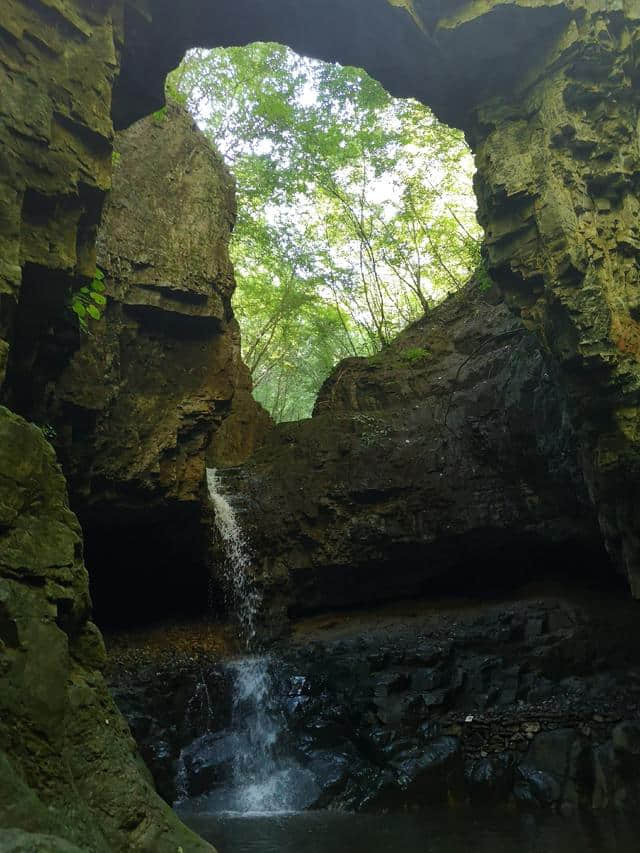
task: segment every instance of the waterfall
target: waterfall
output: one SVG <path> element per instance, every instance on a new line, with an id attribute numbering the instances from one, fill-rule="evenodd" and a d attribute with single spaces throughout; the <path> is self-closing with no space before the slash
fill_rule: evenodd
<path id="1" fill-rule="evenodd" d="M 279 703 L 273 670 L 273 662 L 268 656 L 240 659 L 228 665 L 233 675 L 234 690 L 232 718 L 232 728 L 238 735 L 238 746 L 234 761 L 231 798 L 231 811 L 256 814 L 290 812 L 304 807 L 317 796 L 318 791 L 312 776 L 287 755 L 283 714 Z"/>
<path id="2" fill-rule="evenodd" d="M 207 469 L 207 483 L 210 500 L 214 508 L 215 518 L 215 528 L 224 546 L 226 557 L 223 574 L 227 594 L 229 598 L 228 604 L 239 622 L 241 634 L 248 649 L 252 646 L 256 633 L 256 617 L 261 604 L 261 596 L 255 586 L 251 571 L 251 560 L 249 546 L 237 520 L 236 514 L 229 500 L 221 492 L 219 477 L 217 469 Z"/>
<path id="3" fill-rule="evenodd" d="M 224 668 L 231 686 L 231 714 L 228 728 L 216 731 L 208 730 L 182 750 L 177 768 L 178 805 L 181 811 L 202 814 L 230 814 L 257 815 L 290 813 L 306 809 L 316 801 L 320 792 L 313 775 L 299 764 L 290 754 L 284 711 L 286 693 L 277 674 L 277 661 L 268 656 L 254 656 L 229 662 Z M 193 785 L 192 774 L 211 780 L 204 791 L 197 781 Z M 195 797 L 189 794 L 195 787 Z"/>
<path id="4" fill-rule="evenodd" d="M 228 729 L 214 732 L 209 728 L 181 752 L 176 780 L 181 808 L 189 808 L 189 802 L 198 809 L 216 813 L 230 812 L 246 814 L 260 814 L 289 812 L 308 807 L 318 797 L 318 789 L 312 775 L 286 754 L 282 691 L 273 675 L 275 663 L 268 655 L 242 658 L 225 666 L 232 686 L 231 707 L 231 723 Z M 229 608 L 236 616 L 247 648 L 253 647 L 256 634 L 256 617 L 263 599 L 255 586 L 250 549 L 229 499 L 222 493 L 219 473 L 214 469 L 207 469 L 207 485 L 215 516 L 215 533 L 222 543 L 225 553 L 223 576 Z M 190 798 L 189 791 L 202 790 L 201 784 L 212 785 L 206 793 Z M 190 775 L 211 781 L 191 784 Z"/>

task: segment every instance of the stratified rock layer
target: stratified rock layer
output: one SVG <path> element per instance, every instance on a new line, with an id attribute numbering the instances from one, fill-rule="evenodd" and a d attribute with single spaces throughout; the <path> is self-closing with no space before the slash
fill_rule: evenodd
<path id="1" fill-rule="evenodd" d="M 90 620 L 88 580 L 82 559 L 82 541 L 79 525 L 68 504 L 64 477 L 41 430 L 0 407 L 0 648 L 2 653 L 0 673 L 0 848 L 16 840 L 13 832 L 4 837 L 4 829 L 41 833 L 73 842 L 78 848 L 58 842 L 34 839 L 32 849 L 101 851 L 134 850 L 173 853 L 180 847 L 195 851 L 212 849 L 185 829 L 157 796 L 126 725 L 111 698 L 101 673 L 106 660 L 101 634 Z"/>
<path id="2" fill-rule="evenodd" d="M 158 613 L 202 608 L 207 599 L 207 553 L 210 537 L 204 493 L 205 457 L 215 434 L 215 452 L 228 464 L 244 460 L 260 437 L 259 423 L 270 420 L 252 399 L 250 378 L 240 356 L 240 336 L 230 303 L 235 284 L 228 246 L 235 218 L 235 186 L 221 159 L 184 111 L 174 106 L 141 122 L 118 135 L 113 186 L 109 194 L 98 239 L 98 264 L 104 272 L 108 305 L 100 321 L 89 321 L 89 334 L 81 335 L 80 345 L 61 375 L 39 395 L 46 403 L 38 418 L 56 429 L 56 446 L 70 485 L 71 499 L 83 526 L 98 618 L 109 621 L 145 619 Z M 46 368 L 38 358 L 28 368 L 46 376 Z M 228 414 L 232 422 L 220 436 L 216 434 Z M 116 590 L 124 585 L 127 591 L 124 602 Z M 180 586 L 175 586 L 176 566 L 180 566 Z M 20 368 L 16 363 L 12 375 L 15 381 Z"/>
<path id="3" fill-rule="evenodd" d="M 212 433 L 230 407 L 240 369 L 239 333 L 231 312 L 230 300 L 235 284 L 227 247 L 235 216 L 235 187 L 221 160 L 187 115 L 175 106 L 157 118 L 145 119 L 118 137 L 115 173 L 98 238 L 98 263 L 104 272 L 109 306 L 100 322 L 93 324 L 58 382 L 56 393 L 60 406 L 61 444 L 73 492 L 83 496 L 85 505 L 117 503 L 117 489 L 128 492 L 127 504 L 134 505 L 137 493 L 148 511 L 150 501 L 197 501 L 204 474 L 204 453 Z"/>
<path id="4" fill-rule="evenodd" d="M 190 45 L 243 44 L 258 39 L 275 39 L 314 56 L 364 66 L 394 93 L 423 99 L 444 119 L 464 128 L 477 156 L 480 217 L 488 235 L 490 267 L 515 308 L 558 360 L 572 401 L 572 419 L 579 428 L 584 470 L 606 544 L 635 591 L 640 533 L 636 484 L 640 455 L 638 392 L 639 376 L 637 187 L 640 164 L 638 133 L 640 6 L 636 0 L 524 0 L 442 3 L 431 0 L 313 0 L 302 5 L 292 0 L 278 0 L 267 8 L 250 0 L 166 2 L 115 2 L 108 11 L 69 0 L 44 8 L 13 0 L 2 8 L 2 42 L 3 106 L 2 214 L 5 264 L 2 275 L 3 362 L 11 340 L 32 338 L 33 326 L 46 333 L 73 275 L 91 275 L 93 234 L 109 178 L 111 84 L 119 71 L 112 108 L 117 124 L 127 124 L 161 103 L 163 76 Z"/>
<path id="5" fill-rule="evenodd" d="M 234 496 L 255 555 L 258 574 L 265 587 L 265 617 L 310 610 L 368 602 L 437 588 L 439 584 L 485 588 L 549 571 L 609 570 L 580 470 L 578 448 L 558 373 L 537 342 L 494 293 L 483 291 L 475 281 L 410 328 L 377 357 L 342 361 L 321 391 L 312 420 L 276 426 L 264 446 L 246 465 L 223 473 L 223 492 Z"/>
<path id="6" fill-rule="evenodd" d="M 640 5 L 636 0 L 525 0 L 439 3 L 434 0 L 325 0 L 262 2 L 235 0 L 213 4 L 206 0 L 115 0 L 111 2 L 3 0 L 0 19 L 0 377 L 8 370 L 5 399 L 35 410 L 44 408 L 42 372 L 28 370 L 28 364 L 49 360 L 52 377 L 58 377 L 70 348 L 58 345 L 67 290 L 91 279 L 95 268 L 94 243 L 102 202 L 110 183 L 112 133 L 111 114 L 124 126 L 160 104 L 164 74 L 189 45 L 242 43 L 268 37 L 321 57 L 365 66 L 396 94 L 418 96 L 466 131 L 477 156 L 480 215 L 489 239 L 489 262 L 503 290 L 561 367 L 551 378 L 560 385 L 580 451 L 576 468 L 584 473 L 608 548 L 625 571 L 636 594 L 640 532 L 637 487 L 639 466 L 637 198 Z M 579 479 L 570 475 L 577 488 L 570 493 L 537 483 L 527 503 L 528 490 L 512 483 L 487 516 L 529 522 L 547 540 L 555 521 L 587 542 L 590 526 Z M 31 493 L 30 505 L 17 504 L 21 516 L 38 526 L 47 516 L 45 474 L 37 469 L 38 449 L 26 446 L 41 482 Z M 44 557 L 48 545 L 40 540 L 19 563 L 27 575 L 39 564 L 46 568 L 30 595 L 56 579 L 60 563 Z M 367 411 L 357 440 L 380 441 L 376 417 Z M 353 554 L 358 535 L 332 545 L 327 553 Z M 338 513 L 338 530 L 344 530 L 342 501 L 330 497 L 327 514 Z M 25 660 L 37 673 L 46 650 L 25 651 Z M 368 501 L 373 495 L 368 471 L 355 471 Z M 173 459 L 167 477 L 151 478 L 181 488 Z M 307 525 L 313 535 L 318 503 L 312 491 Z M 415 433 L 403 427 L 388 437 L 411 442 Z M 39 613 L 43 599 L 29 599 L 28 614 Z M 101 701 L 99 684 L 87 693 L 87 702 Z M 319 554 L 312 534 L 299 545 Z M 456 535 L 470 527 L 456 512 Z M 20 493 L 10 472 L 9 502 Z M 37 697 L 26 692 L 24 708 L 37 707 Z M 286 585 L 290 564 L 275 565 Z M 441 473 L 459 475 L 453 459 Z M 391 542 L 396 534 L 387 527 L 380 541 Z M 375 525 L 365 523 L 361 532 L 375 537 Z M 11 757 L 21 755 L 21 745 L 10 744 Z M 369 470 L 380 456 L 377 452 L 365 460 Z M 492 485 L 505 479 L 485 471 Z M 546 498 L 535 508 L 538 486 Z M 163 823 L 148 819 L 149 833 Z M 296 556 L 291 565 L 305 566 L 303 556 Z M 325 455 L 336 453 L 333 437 Z M 422 518 L 409 506 L 408 518 Z M 290 547 L 281 541 L 272 552 Z M 73 718 L 63 725 L 73 733 Z"/>

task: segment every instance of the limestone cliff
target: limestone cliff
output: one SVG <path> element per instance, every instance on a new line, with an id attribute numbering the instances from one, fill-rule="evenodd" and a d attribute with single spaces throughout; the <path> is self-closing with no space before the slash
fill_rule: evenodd
<path id="1" fill-rule="evenodd" d="M 610 571 L 582 477 L 577 436 L 572 427 L 558 370 L 500 298 L 473 282 L 405 332 L 379 356 L 342 361 L 321 391 L 312 420 L 276 426 L 263 448 L 246 465 L 224 472 L 224 492 L 236 496 L 265 588 L 265 618 L 281 619 L 283 610 L 288 614 L 447 589 L 490 590 L 494 584 L 516 584 L 541 573 L 541 566 L 550 573 Z"/>
<path id="2" fill-rule="evenodd" d="M 1 329 L 4 363 L 10 344 L 47 334 L 74 276 L 92 274 L 93 240 L 102 200 L 109 183 L 111 132 L 109 109 L 119 126 L 130 122 L 161 104 L 163 76 L 190 45 L 242 44 L 257 39 L 276 39 L 314 56 L 364 66 L 395 94 L 414 96 L 433 106 L 440 116 L 464 129 L 476 154 L 480 216 L 488 237 L 490 267 L 515 308 L 559 361 L 569 392 L 590 492 L 608 548 L 635 590 L 640 526 L 637 507 L 639 355 L 638 351 L 637 180 L 640 164 L 638 129 L 640 9 L 637 0 L 485 0 L 390 2 L 383 0 L 313 0 L 304 4 L 282 0 L 265 7 L 250 0 L 227 0 L 214 6 L 204 0 L 176 4 L 158 0 L 118 0 L 106 6 L 66 0 L 42 7 L 14 0 L 4 4 L 0 21 L 3 160 L 0 164 L 3 246 Z"/>
<path id="3" fill-rule="evenodd" d="M 180 845 L 186 850 L 203 851 L 212 849 L 187 831 L 157 795 L 126 725 L 115 706 L 101 674 L 106 658 L 101 635 L 90 619 L 88 579 L 82 558 L 81 528 L 68 505 L 65 482 L 53 451 L 38 428 L 0 407 L 0 848 L 7 849 L 16 838 L 15 830 L 51 836 L 39 841 L 36 835 L 20 836 L 25 849 L 78 849 L 95 853 L 124 850 L 174 853 Z M 63 845 L 61 838 L 77 844 L 77 848 Z"/>
<path id="4" fill-rule="evenodd" d="M 561 531 L 584 538 L 592 528 L 575 469 L 583 472 L 606 544 L 638 594 L 640 523 L 637 484 L 640 463 L 637 204 L 640 149 L 638 142 L 640 5 L 636 0 L 414 0 L 410 3 L 382 0 L 280 0 L 267 4 L 250 0 L 168 2 L 164 0 L 3 0 L 0 9 L 0 377 L 7 373 L 4 398 L 22 411 L 47 410 L 46 390 L 55 385 L 73 347 L 63 309 L 70 289 L 90 280 L 95 268 L 95 237 L 112 167 L 113 118 L 121 128 L 161 105 L 163 77 L 187 47 L 276 39 L 315 56 L 364 66 L 396 94 L 418 96 L 466 132 L 477 156 L 480 215 L 488 237 L 490 267 L 512 304 L 559 366 L 547 361 L 554 402 L 548 414 L 560 437 L 576 435 L 568 469 L 553 446 L 542 454 L 562 486 L 552 491 L 527 469 L 523 487 L 518 472 L 484 470 L 483 480 L 496 488 L 497 504 L 483 504 L 481 487 L 473 495 L 501 531 L 527 520 L 528 529 L 548 541 L 562 541 Z M 10 587 L 19 589 L 20 618 L 3 618 L 2 672 L 9 672 L 17 693 L 2 692 L 21 721 L 36 713 L 41 699 L 26 684 L 47 685 L 46 655 L 59 653 L 56 683 L 81 687 L 73 712 L 54 719 L 61 729 L 46 728 L 47 719 L 21 729 L 26 739 L 4 746 L 19 769 L 8 771 L 10 802 L 38 780 L 26 764 L 43 735 L 58 767 L 62 747 L 80 742 L 76 722 L 88 721 L 82 739 L 92 741 L 102 716 L 78 712 L 103 699 L 100 679 L 84 689 L 66 655 L 67 618 L 81 627 L 86 587 L 77 580 L 79 557 L 69 558 L 69 540 L 60 553 L 48 553 L 46 540 L 28 537 L 17 554 L 10 531 L 25 522 L 38 529 L 50 516 L 51 455 L 23 422 L 3 413 L 9 451 L 20 450 L 18 458 L 8 456 L 0 559 Z M 144 803 L 121 823 L 107 791 L 94 792 L 92 770 L 75 770 L 71 760 L 78 831 L 116 833 L 106 845 L 116 849 L 132 845 L 121 835 L 139 830 L 148 849 L 163 850 L 154 832 L 176 847 L 183 837 L 180 829 L 169 830 L 157 801 L 131 793 L 145 788 L 139 777 L 125 775 L 117 798 L 122 805 Z M 346 417 L 363 448 L 353 460 L 355 492 L 321 504 L 312 493 L 300 548 L 318 554 L 313 535 L 316 513 L 336 513 L 339 527 L 357 502 L 359 518 L 374 497 L 366 442 L 388 442 L 388 453 L 402 454 L 422 434 L 419 418 L 391 424 L 389 435 L 379 435 L 377 409 Z M 191 495 L 200 463 L 166 452 L 172 441 L 155 433 L 139 466 L 132 457 L 99 463 L 134 487 L 134 506 L 140 506 L 139 485 L 177 496 Z M 150 279 L 131 278 L 112 276 L 115 327 L 127 335 L 161 314 L 175 329 L 187 300 L 203 309 L 205 327 L 216 318 L 208 299 L 189 287 L 190 299 L 156 289 L 152 300 L 145 288 Z M 64 787 L 46 786 L 52 764 L 43 761 L 43 801 L 72 808 Z M 351 557 L 356 544 L 377 533 L 368 522 L 330 550 Z M 340 475 L 347 468 L 333 437 L 328 448 L 315 448 Z M 169 427 L 200 430 L 200 405 Z M 444 490 L 459 531 L 473 529 L 481 517 L 462 518 Z M 108 484 L 89 471 L 88 495 L 111 494 Z M 474 458 L 469 442 L 487 440 L 479 424 L 462 442 L 466 460 Z M 47 632 L 44 641 L 19 647 L 22 628 Z M 83 446 L 77 434 L 93 430 L 92 420 L 79 418 L 72 446 Z M 58 832 L 48 809 L 37 831 Z M 302 439 L 281 434 L 280 456 Z M 502 449 L 492 417 L 488 450 Z M 457 475 L 457 457 L 445 455 L 445 475 Z M 449 426 L 466 411 L 462 403 L 442 421 Z M 97 817 L 84 820 L 84 802 L 90 801 Z M 123 741 L 111 735 L 103 742 L 121 751 Z M 440 416 L 450 388 L 437 392 Z M 67 570 L 66 590 L 59 592 L 61 565 Z M 157 532 L 129 542 L 130 552 Z M 277 528 L 289 535 L 288 521 L 281 517 Z M 122 295 L 131 280 L 131 305 Z M 429 532 L 428 517 L 414 528 Z M 274 565 L 286 579 L 289 565 Z M 428 492 L 436 508 L 440 490 Z M 83 400 L 80 412 L 97 412 Z M 290 547 L 276 541 L 273 553 Z M 30 366 L 47 364 L 46 375 Z M 24 467 L 28 489 L 19 480 Z"/>
<path id="5" fill-rule="evenodd" d="M 203 485 L 206 453 L 228 464 L 248 457 L 270 419 L 251 398 L 251 380 L 241 360 L 239 330 L 230 305 L 235 283 L 228 245 L 235 218 L 235 186 L 222 161 L 182 108 L 172 106 L 117 135 L 114 175 L 98 236 L 97 261 L 104 274 L 108 303 L 103 316 L 78 337 L 69 331 L 52 341 L 15 348 L 10 374 L 11 399 L 35 420 L 48 425 L 69 483 L 72 503 L 82 522 L 97 614 L 102 621 L 132 620 L 201 607 L 207 596 L 207 553 L 210 538 Z M 124 585 L 128 593 L 123 597 L 115 592 Z M 230 424 L 217 434 L 229 414 Z M 180 586 L 174 581 L 180 565 Z M 77 347 L 65 362 L 65 352 Z"/>
<path id="6" fill-rule="evenodd" d="M 109 305 L 100 322 L 94 324 L 52 389 L 44 420 L 56 425 L 56 443 L 85 532 L 95 601 L 102 619 L 138 618 L 145 607 L 149 613 L 201 606 L 207 590 L 206 554 L 209 542 L 203 488 L 206 453 L 213 435 L 229 413 L 237 386 L 247 387 L 246 370 L 241 362 L 239 331 L 230 306 L 235 283 L 227 246 L 235 218 L 235 187 L 220 158 L 183 110 L 173 107 L 139 123 L 118 136 L 113 181 L 98 238 L 98 263 L 104 271 Z M 128 595 L 123 603 L 111 599 L 118 577 L 127 578 Z M 176 565 L 180 565 L 180 587 L 175 586 Z"/>
<path id="7" fill-rule="evenodd" d="M 173 12 L 174 54 L 193 41 L 195 20 L 200 44 L 236 44 L 262 38 L 285 42 L 304 53 L 365 67 L 395 94 L 416 97 L 432 106 L 442 118 L 464 129 L 476 155 L 479 216 L 488 236 L 489 266 L 515 309 L 558 361 L 572 401 L 572 419 L 579 431 L 584 470 L 604 538 L 614 560 L 625 572 L 635 595 L 638 587 L 640 526 L 638 514 L 640 335 L 636 306 L 640 284 L 638 265 L 638 175 L 640 171 L 640 146 L 638 141 L 640 6 L 636 0 L 523 0 L 441 3 L 436 0 L 312 1 L 301 6 L 290 0 L 270 4 L 268 14 L 248 0 L 219 3 L 214 15 L 201 0 L 192 0 Z M 157 97 L 158 55 L 148 50 L 141 59 L 139 46 L 145 39 L 168 46 L 164 18 L 139 29 L 122 59 L 127 80 L 134 77 L 150 101 Z"/>

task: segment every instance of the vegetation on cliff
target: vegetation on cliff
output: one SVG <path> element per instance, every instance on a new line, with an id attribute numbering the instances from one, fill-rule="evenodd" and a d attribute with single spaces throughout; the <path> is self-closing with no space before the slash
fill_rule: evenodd
<path id="1" fill-rule="evenodd" d="M 169 81 L 169 93 L 184 101 L 230 165 L 238 181 L 239 215 L 232 248 L 239 284 L 235 306 L 244 337 L 244 357 L 251 370 L 257 396 L 279 421 L 308 415 L 318 388 L 337 361 L 346 356 L 374 353 L 442 296 L 464 282 L 477 262 L 479 230 L 474 215 L 470 156 L 461 134 L 439 123 L 428 109 L 414 101 L 394 99 L 362 70 L 305 59 L 282 46 L 262 43 L 243 48 L 191 51 Z"/>

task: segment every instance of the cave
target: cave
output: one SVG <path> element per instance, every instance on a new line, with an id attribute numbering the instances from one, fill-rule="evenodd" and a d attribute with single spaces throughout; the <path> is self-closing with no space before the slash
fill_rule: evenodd
<path id="1" fill-rule="evenodd" d="M 638 488 L 640 330 L 638 326 L 639 180 L 638 113 L 638 4 L 527 0 L 480 3 L 421 0 L 225 2 L 214 7 L 203 0 L 30 3 L 12 0 L 0 11 L 0 375 L 6 382 L 0 414 L 0 697 L 0 832 L 15 849 L 207 851 L 211 845 L 185 828 L 143 777 L 128 729 L 105 685 L 105 650 L 91 615 L 80 525 L 70 509 L 60 462 L 73 439 L 70 414 L 82 439 L 99 423 L 98 442 L 67 472 L 87 534 L 87 563 L 100 567 L 92 589 L 101 622 L 133 623 L 146 602 L 145 619 L 155 620 L 176 607 L 187 615 L 192 596 L 205 596 L 205 578 L 190 555 L 179 567 L 185 577 L 149 592 L 153 571 L 127 593 L 110 582 L 128 581 L 115 536 L 131 494 L 154 509 L 154 523 L 142 526 L 132 514 L 131 560 L 146 559 L 145 537 L 162 549 L 155 571 L 172 577 L 186 538 L 191 555 L 209 543 L 202 524 L 211 424 L 241 423 L 246 415 L 234 408 L 250 384 L 238 358 L 238 330 L 228 306 L 232 278 L 224 248 L 233 216 L 231 182 L 218 172 L 219 217 L 194 222 L 219 249 L 205 279 L 218 283 L 216 294 L 171 275 L 169 255 L 153 262 L 129 245 L 131 265 L 113 268 L 109 347 L 83 350 L 63 329 L 57 336 L 71 357 L 66 366 L 48 337 L 68 295 L 95 275 L 95 229 L 114 175 L 113 128 L 123 129 L 162 106 L 164 77 L 191 45 L 229 45 L 270 38 L 311 56 L 364 67 L 393 94 L 418 98 L 467 136 L 477 164 L 476 188 L 487 262 L 499 293 L 473 331 L 479 347 L 497 327 L 519 330 L 489 353 L 475 349 L 506 408 L 487 409 L 471 370 L 447 389 L 423 368 L 406 399 L 431 382 L 431 406 L 405 409 L 385 387 L 390 428 L 372 430 L 384 418 L 366 394 L 374 366 L 352 363 L 312 422 L 274 430 L 246 467 L 231 461 L 227 481 L 259 507 L 262 481 L 284 464 L 304 483 L 303 453 L 321 452 L 323 472 L 338 484 L 320 500 L 310 490 L 297 516 L 289 484 L 279 481 L 269 495 L 273 529 L 259 528 L 259 513 L 249 516 L 256 545 L 270 541 L 261 568 L 275 617 L 306 612 L 294 577 L 349 565 L 358 591 L 363 568 L 390 539 L 410 563 L 447 530 L 447 512 L 459 544 L 471 529 L 501 530 L 487 556 L 497 594 L 510 593 L 512 559 L 504 548 L 526 516 L 530 559 L 516 568 L 595 576 L 617 595 L 619 577 L 637 598 L 640 582 Z M 339 742 L 366 743 L 361 769 L 382 807 L 412 807 L 433 794 L 438 805 L 487 791 L 486 780 L 535 807 L 604 809 L 637 804 L 637 670 L 634 649 L 635 601 L 602 609 L 537 600 L 512 600 L 480 614 L 477 626 L 455 618 L 467 645 L 449 646 L 442 687 L 429 682 L 435 652 L 428 643 L 383 649 L 330 635 L 310 647 L 320 681 L 325 659 L 349 686 L 336 725 L 375 713 L 383 729 L 405 706 L 421 750 L 419 759 L 396 740 L 390 752 L 377 723 Z M 171 350 L 176 382 L 161 382 L 156 334 L 156 311 L 193 318 L 200 334 Z M 443 466 L 407 465 L 401 453 L 434 428 Z M 106 360 L 122 393 L 104 402 L 101 383 L 74 384 L 73 373 L 104 376 Z M 305 705 L 295 649 L 286 678 L 288 709 Z M 487 542 L 470 539 L 451 564 L 472 585 L 468 555 Z M 390 792 L 371 759 L 395 751 Z M 172 206 L 171 193 L 140 199 L 140 215 Z M 517 713 L 505 727 L 483 717 L 493 702 Z M 111 505 L 103 525 L 84 510 L 97 496 Z M 448 708 L 437 732 L 423 725 L 426 708 Z M 352 471 L 345 470 L 342 440 L 359 444 Z M 105 434 L 120 442 L 119 458 L 98 452 Z M 168 511 L 182 523 L 181 536 L 166 538 Z M 145 371 L 120 355 L 139 345 Z M 225 364 L 229 371 L 190 371 L 191 364 Z M 454 323 L 463 309 L 454 299 L 442 311 Z M 160 685 L 165 698 L 175 689 L 175 668 Z M 470 492 L 457 502 L 451 488 L 457 477 Z M 532 718 L 517 718 L 520 701 L 533 703 Z M 343 788 L 340 803 L 353 803 L 361 792 Z M 322 743 L 314 741 L 313 760 L 320 775 Z M 152 405 L 143 389 L 155 381 L 159 390 Z M 347 408 L 350 398 L 362 404 L 360 421 Z M 375 482 L 386 464 L 391 470 L 384 488 Z M 133 230 L 121 226 L 116 239 L 124 245 Z M 416 507 L 410 499 L 417 491 L 431 501 Z M 196 161 L 200 145 L 184 128 Z M 207 682 L 192 660 L 195 686 Z M 517 465 L 504 449 L 516 439 Z M 334 711 L 321 702 L 322 726 Z M 46 437 L 59 438 L 59 459 Z M 366 663 L 367 689 L 357 695 Z"/>

